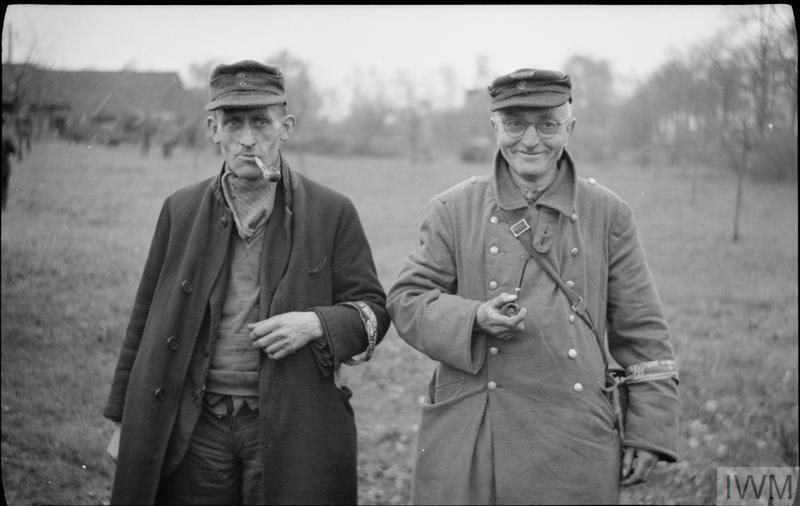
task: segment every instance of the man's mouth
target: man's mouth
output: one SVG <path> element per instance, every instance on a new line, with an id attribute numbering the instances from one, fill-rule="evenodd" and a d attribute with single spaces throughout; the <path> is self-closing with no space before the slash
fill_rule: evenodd
<path id="1" fill-rule="evenodd" d="M 256 158 L 257 159 L 261 160 L 260 159 L 257 155 L 251 154 L 241 154 L 237 157 L 243 160 L 248 161 L 252 163 L 257 164 Z"/>

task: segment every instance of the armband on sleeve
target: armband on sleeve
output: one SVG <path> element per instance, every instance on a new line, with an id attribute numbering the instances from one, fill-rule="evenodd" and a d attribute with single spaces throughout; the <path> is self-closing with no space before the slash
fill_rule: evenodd
<path id="1" fill-rule="evenodd" d="M 675 360 L 654 360 L 656 361 L 641 362 L 633 364 L 625 369 L 625 383 L 634 383 L 671 378 L 678 380 L 678 372 Z"/>
<path id="2" fill-rule="evenodd" d="M 343 362 L 348 365 L 356 365 L 370 361 L 377 343 L 378 327 L 377 319 L 374 313 L 368 305 L 361 301 L 343 303 L 355 308 L 358 312 L 363 324 L 368 340 L 368 346 L 363 355 L 359 357 L 354 357 Z"/>

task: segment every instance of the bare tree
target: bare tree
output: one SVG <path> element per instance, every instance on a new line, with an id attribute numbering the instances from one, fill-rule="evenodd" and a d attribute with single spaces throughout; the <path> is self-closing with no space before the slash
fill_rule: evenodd
<path id="1" fill-rule="evenodd" d="M 295 117 L 299 127 L 293 143 L 297 150 L 300 167 L 305 169 L 305 162 L 306 142 L 313 138 L 314 126 L 322 101 L 321 95 L 311 81 L 309 70 L 309 66 L 307 62 L 293 55 L 287 50 L 283 49 L 265 59 L 266 63 L 278 67 L 284 75 L 288 106 L 289 110 Z"/>
<path id="2" fill-rule="evenodd" d="M 11 62 L 11 53 L 9 49 L 9 60 L 6 70 L 10 75 L 8 87 L 2 90 L 10 95 L 2 100 L 10 102 L 13 113 L 13 124 L 18 143 L 17 157 L 20 162 L 25 152 L 31 153 L 33 132 L 35 128 L 33 114 L 35 108 L 43 104 L 46 99 L 47 91 L 41 79 L 41 69 L 33 62 L 38 43 L 38 38 L 34 35 L 22 63 L 15 64 Z M 9 40 L 13 39 L 12 28 L 9 24 Z M 39 131 L 43 130 L 40 125 Z"/>
<path id="3" fill-rule="evenodd" d="M 565 64 L 564 69 L 567 74 L 571 76 L 573 84 L 573 93 L 575 104 L 573 108 L 578 119 L 581 133 L 576 142 L 587 152 L 591 152 L 594 159 L 601 160 L 608 159 L 611 155 L 608 132 L 609 125 L 613 122 L 615 99 L 613 77 L 608 60 L 596 59 L 590 56 L 577 54 L 570 57 Z"/>
<path id="4" fill-rule="evenodd" d="M 727 154 L 727 158 L 737 175 L 736 195 L 732 241 L 736 242 L 740 239 L 739 220 L 741 209 L 744 176 L 749 166 L 750 159 L 755 146 L 754 142 L 758 136 L 756 116 L 753 111 L 756 96 L 752 93 L 753 89 L 749 82 L 748 75 L 744 73 L 739 65 L 741 58 L 741 51 L 735 51 L 728 56 L 721 55 L 713 63 L 712 77 L 721 90 L 721 123 L 719 131 L 721 143 Z"/>
<path id="5" fill-rule="evenodd" d="M 208 85 L 209 78 L 213 69 L 218 63 L 216 60 L 210 59 L 205 61 L 192 63 L 189 66 L 189 79 L 187 83 L 187 88 L 200 88 L 205 89 Z"/>

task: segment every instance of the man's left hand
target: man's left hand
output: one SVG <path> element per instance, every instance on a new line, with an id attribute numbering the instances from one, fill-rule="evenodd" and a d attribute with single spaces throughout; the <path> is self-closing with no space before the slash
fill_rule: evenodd
<path id="1" fill-rule="evenodd" d="M 317 314 L 313 312 L 288 312 L 251 324 L 247 324 L 254 347 L 260 347 L 272 359 L 279 360 L 295 352 L 313 340 L 322 337 L 324 333 L 321 323 Z"/>
<path id="2" fill-rule="evenodd" d="M 621 486 L 626 486 L 644 482 L 652 472 L 658 460 L 658 456 L 654 453 L 641 448 L 631 447 L 625 447 L 622 462 L 621 477 L 622 481 L 620 483 Z"/>

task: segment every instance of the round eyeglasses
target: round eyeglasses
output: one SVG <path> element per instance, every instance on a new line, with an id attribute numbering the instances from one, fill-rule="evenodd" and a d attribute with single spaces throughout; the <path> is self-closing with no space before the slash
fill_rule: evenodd
<path id="1" fill-rule="evenodd" d="M 504 130 L 507 135 L 513 138 L 518 138 L 525 134 L 529 126 L 533 126 L 540 137 L 550 137 L 556 134 L 564 123 L 572 119 L 572 116 L 561 121 L 552 118 L 542 119 L 536 122 L 530 122 L 517 119 L 510 119 L 504 120 L 498 117 L 500 120 Z"/>

